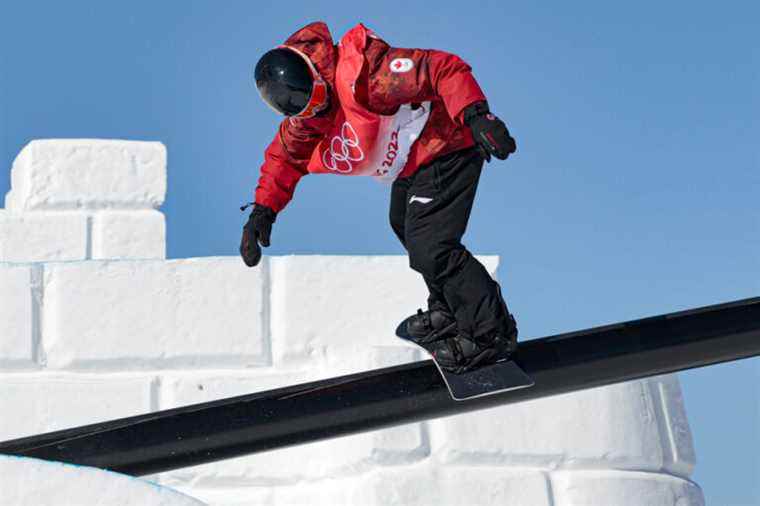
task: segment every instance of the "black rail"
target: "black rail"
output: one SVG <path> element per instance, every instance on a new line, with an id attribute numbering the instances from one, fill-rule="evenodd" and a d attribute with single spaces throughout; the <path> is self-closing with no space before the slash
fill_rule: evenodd
<path id="1" fill-rule="evenodd" d="M 317 440 L 528 400 L 760 355 L 760 297 L 522 342 L 515 359 L 535 381 L 534 387 L 460 402 L 451 399 L 433 363 L 425 361 L 346 376 L 39 435 L 0 443 L 0 453 L 33 457 L 99 467 L 134 475 L 144 475 Z"/>

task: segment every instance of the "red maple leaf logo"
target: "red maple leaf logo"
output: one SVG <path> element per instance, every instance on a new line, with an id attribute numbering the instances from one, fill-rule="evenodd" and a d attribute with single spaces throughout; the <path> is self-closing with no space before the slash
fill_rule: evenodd
<path id="1" fill-rule="evenodd" d="M 412 69 L 414 65 L 413 60 L 406 58 L 397 58 L 392 60 L 390 64 L 390 68 L 392 72 L 401 73 L 406 72 Z"/>

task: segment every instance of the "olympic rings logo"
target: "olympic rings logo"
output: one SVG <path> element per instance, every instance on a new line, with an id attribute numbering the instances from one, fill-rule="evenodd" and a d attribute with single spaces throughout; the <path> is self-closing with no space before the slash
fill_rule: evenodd
<path id="1" fill-rule="evenodd" d="M 330 143 L 329 150 L 325 150 L 322 157 L 323 164 L 328 169 L 340 173 L 349 173 L 353 171 L 353 162 L 358 162 L 364 160 L 365 156 L 362 150 L 359 146 L 359 139 L 353 127 L 347 121 L 341 126 L 340 134 L 334 137 Z"/>

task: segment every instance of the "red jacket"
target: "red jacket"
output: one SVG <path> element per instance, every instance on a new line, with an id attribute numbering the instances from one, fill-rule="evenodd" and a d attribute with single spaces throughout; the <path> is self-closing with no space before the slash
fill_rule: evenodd
<path id="1" fill-rule="evenodd" d="M 471 68 L 457 56 L 435 50 L 393 48 L 360 24 L 348 32 L 341 41 L 340 47 L 335 46 L 326 24 L 318 22 L 306 26 L 287 39 L 284 44 L 296 49 L 309 56 L 322 77 L 330 86 L 331 93 L 329 110 L 313 118 L 287 118 L 280 123 L 278 134 L 266 150 L 254 201 L 279 213 L 292 198 L 296 186 L 301 177 L 310 172 L 330 172 L 319 161 L 316 152 L 319 146 L 329 145 L 331 132 L 339 131 L 346 116 L 336 92 L 336 86 L 342 86 L 345 91 L 351 84 L 355 102 L 373 115 L 395 115 L 403 105 L 429 103 L 429 115 L 423 129 L 409 149 L 405 164 L 398 177 L 406 177 L 439 156 L 474 145 L 470 130 L 462 124 L 462 112 L 470 104 L 486 99 L 471 73 Z M 336 83 L 336 69 L 347 45 L 360 50 L 364 56 L 356 83 Z M 409 71 L 391 71 L 391 64 L 398 65 L 399 59 Z"/>

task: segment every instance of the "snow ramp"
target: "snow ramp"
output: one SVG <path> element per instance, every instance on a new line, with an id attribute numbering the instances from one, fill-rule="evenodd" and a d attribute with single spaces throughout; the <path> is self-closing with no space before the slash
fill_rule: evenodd
<path id="1" fill-rule="evenodd" d="M 0 503 L 4 506 L 51 506 L 78 505 L 163 506 L 200 506 L 204 503 L 166 487 L 161 486 L 145 480 L 95 468 L 65 464 L 36 459 L 0 455 Z"/>

